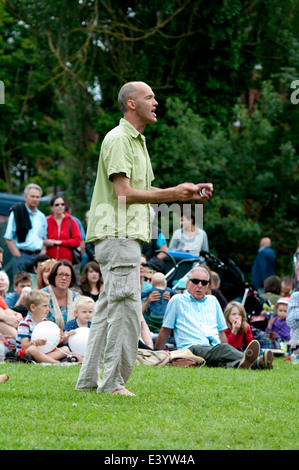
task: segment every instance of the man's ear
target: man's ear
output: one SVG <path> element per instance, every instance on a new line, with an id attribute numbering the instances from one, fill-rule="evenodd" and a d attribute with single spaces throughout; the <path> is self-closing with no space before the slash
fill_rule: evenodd
<path id="1" fill-rule="evenodd" d="M 130 98 L 127 102 L 127 109 L 130 110 L 135 110 L 136 108 L 136 104 L 135 100 L 131 99 Z"/>

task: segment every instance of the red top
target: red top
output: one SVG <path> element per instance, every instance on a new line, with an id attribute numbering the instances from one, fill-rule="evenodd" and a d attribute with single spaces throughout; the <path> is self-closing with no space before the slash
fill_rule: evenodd
<path id="1" fill-rule="evenodd" d="M 1 309 L 6 310 L 8 307 L 5 302 L 2 296 L 0 294 L 0 308 L 3 308 Z"/>
<path id="2" fill-rule="evenodd" d="M 47 238 L 50 239 L 61 240 L 64 242 L 60 245 L 48 246 L 47 249 L 47 255 L 51 258 L 58 260 L 66 259 L 72 263 L 72 253 L 70 248 L 74 248 L 79 246 L 81 242 L 81 236 L 79 227 L 77 223 L 70 215 L 66 213 L 59 228 L 53 214 L 47 217 L 48 230 L 47 231 Z M 69 227 L 69 218 L 71 221 L 71 232 L 72 238 L 70 238 Z"/>
<path id="3" fill-rule="evenodd" d="M 243 351 L 253 339 L 253 337 L 251 329 L 249 325 L 247 325 L 247 332 L 245 333 L 241 330 L 236 334 L 234 334 L 228 327 L 224 332 L 226 335 L 228 343 L 232 346 L 239 350 Z"/>

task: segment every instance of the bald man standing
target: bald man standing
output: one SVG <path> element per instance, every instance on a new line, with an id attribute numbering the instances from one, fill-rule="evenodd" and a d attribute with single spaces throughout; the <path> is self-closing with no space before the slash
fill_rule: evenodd
<path id="1" fill-rule="evenodd" d="M 251 274 L 252 278 L 252 283 L 257 289 L 261 289 L 263 287 L 263 283 L 266 278 L 275 274 L 275 267 L 276 255 L 274 251 L 271 247 L 271 239 L 268 237 L 263 237 L 260 241 L 260 247 L 257 255 L 254 261 Z"/>
<path id="2" fill-rule="evenodd" d="M 95 389 L 99 392 L 109 392 L 114 394 L 133 395 L 125 386 L 136 362 L 141 321 L 140 269 L 141 246 L 142 242 L 149 242 L 151 238 L 150 209 L 149 204 L 158 202 L 187 201 L 194 199 L 203 203 L 212 196 L 213 187 L 212 183 L 183 183 L 177 186 L 165 189 L 153 188 L 152 183 L 154 177 L 143 131 L 147 124 L 157 123 L 156 110 L 158 103 L 150 86 L 143 82 L 129 82 L 121 88 L 118 98 L 119 107 L 124 115 L 118 126 L 109 132 L 102 143 L 96 180 L 91 205 L 86 240 L 95 244 L 96 260 L 100 263 L 104 284 L 104 290 L 100 295 L 92 322 L 87 348 L 78 380 L 76 389 L 82 391 Z M 198 194 L 205 188 L 205 193 Z"/>

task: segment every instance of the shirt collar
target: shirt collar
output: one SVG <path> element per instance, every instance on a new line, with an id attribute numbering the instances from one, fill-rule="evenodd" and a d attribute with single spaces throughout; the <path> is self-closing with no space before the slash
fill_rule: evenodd
<path id="1" fill-rule="evenodd" d="M 192 302 L 205 302 L 207 298 L 206 294 L 205 297 L 202 299 L 197 299 L 192 296 L 189 291 L 186 291 L 186 294 Z"/>
<path id="2" fill-rule="evenodd" d="M 37 213 L 37 208 L 35 208 L 33 212 L 27 207 L 27 204 L 25 204 L 25 206 L 29 214 L 34 215 Z"/>
<path id="3" fill-rule="evenodd" d="M 120 125 L 124 127 L 127 132 L 134 138 L 135 138 L 142 137 L 140 138 L 144 141 L 146 140 L 145 136 L 140 133 L 131 123 L 124 118 L 121 118 L 120 121 Z"/>

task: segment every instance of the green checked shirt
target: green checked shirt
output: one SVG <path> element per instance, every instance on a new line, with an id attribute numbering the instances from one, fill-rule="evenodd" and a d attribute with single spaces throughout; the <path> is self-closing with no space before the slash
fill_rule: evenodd
<path id="1" fill-rule="evenodd" d="M 93 242 L 109 237 L 127 237 L 146 242 L 151 240 L 151 230 L 149 204 L 132 204 L 128 205 L 119 203 L 115 195 L 111 175 L 118 173 L 125 173 L 130 180 L 131 187 L 150 191 L 152 181 L 154 177 L 150 160 L 146 146 L 146 139 L 126 120 L 122 118 L 118 126 L 111 130 L 106 136 L 102 144 L 99 160 L 97 176 L 92 197 L 86 241 Z"/>

